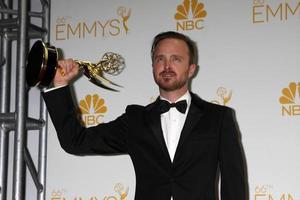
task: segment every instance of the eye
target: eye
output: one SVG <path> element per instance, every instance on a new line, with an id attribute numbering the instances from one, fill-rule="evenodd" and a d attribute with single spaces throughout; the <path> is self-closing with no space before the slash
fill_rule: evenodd
<path id="1" fill-rule="evenodd" d="M 155 58 L 155 63 L 158 63 L 163 61 L 164 60 L 163 56 L 158 56 L 156 57 Z"/>
<path id="2" fill-rule="evenodd" d="M 172 60 L 175 62 L 181 62 L 182 60 L 183 59 L 179 56 L 173 56 Z"/>

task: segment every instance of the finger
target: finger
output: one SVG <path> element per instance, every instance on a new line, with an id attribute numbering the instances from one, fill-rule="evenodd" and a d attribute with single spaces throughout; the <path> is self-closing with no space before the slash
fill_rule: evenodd
<path id="1" fill-rule="evenodd" d="M 58 70 L 61 76 L 64 77 L 66 74 L 65 70 L 63 69 L 65 68 L 59 67 L 58 66 Z"/>
<path id="2" fill-rule="evenodd" d="M 72 59 L 68 59 L 66 60 L 62 60 L 58 61 L 58 70 L 61 76 L 65 76 L 66 75 L 71 71 L 73 66 L 72 65 L 73 61 Z"/>

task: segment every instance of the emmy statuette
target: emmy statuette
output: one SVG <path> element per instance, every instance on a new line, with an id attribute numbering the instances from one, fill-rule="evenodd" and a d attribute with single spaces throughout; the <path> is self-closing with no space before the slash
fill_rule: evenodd
<path id="1" fill-rule="evenodd" d="M 57 65 L 58 56 L 58 52 L 56 47 L 50 45 L 38 40 L 33 45 L 29 53 L 27 58 L 26 71 L 26 77 L 27 85 L 31 87 L 36 86 L 44 87 L 48 87 L 52 81 L 55 75 L 57 69 L 62 69 Z M 119 91 L 111 87 L 111 85 L 121 87 L 120 85 L 116 84 L 109 80 L 104 77 L 104 72 L 113 75 L 118 75 L 123 70 L 125 66 L 125 60 L 121 55 L 107 51 L 99 62 L 95 64 L 88 61 L 74 61 L 78 63 L 80 69 L 83 73 L 89 80 L 89 81 L 102 88 L 113 91 Z M 61 70 L 62 75 L 64 74 L 63 70 Z"/>

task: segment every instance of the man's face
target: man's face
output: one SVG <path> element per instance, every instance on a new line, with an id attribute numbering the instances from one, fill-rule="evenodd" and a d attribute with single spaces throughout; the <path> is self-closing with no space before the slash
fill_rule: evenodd
<path id="1" fill-rule="evenodd" d="M 162 90 L 167 91 L 175 91 L 181 89 L 188 89 L 188 80 L 193 76 L 196 66 L 195 64 L 189 65 L 189 50 L 186 43 L 182 40 L 170 38 L 171 39 L 164 39 L 159 42 L 155 49 L 153 59 L 153 75 L 155 81 Z"/>

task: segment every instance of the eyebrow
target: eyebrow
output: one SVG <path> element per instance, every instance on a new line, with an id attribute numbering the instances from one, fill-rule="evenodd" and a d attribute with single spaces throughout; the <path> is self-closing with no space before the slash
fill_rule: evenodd
<path id="1" fill-rule="evenodd" d="M 185 58 L 184 57 L 178 54 L 172 54 L 171 57 L 175 57 L 174 56 L 181 58 Z M 165 57 L 164 56 L 163 54 L 157 54 L 156 56 L 155 54 L 153 58 L 161 57 Z"/>
<path id="2" fill-rule="evenodd" d="M 160 57 L 164 57 L 163 56 L 162 54 L 157 54 L 159 55 L 154 55 L 153 59 L 154 58 L 155 59 Z"/>

